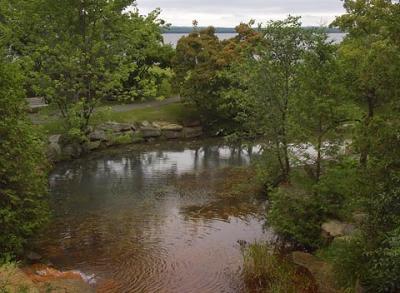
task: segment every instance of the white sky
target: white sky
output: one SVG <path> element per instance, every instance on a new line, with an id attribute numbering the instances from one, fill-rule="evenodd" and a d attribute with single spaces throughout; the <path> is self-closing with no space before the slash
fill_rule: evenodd
<path id="1" fill-rule="evenodd" d="M 162 8 L 161 18 L 174 25 L 179 26 L 191 26 L 194 19 L 198 20 L 200 26 L 206 26 L 210 25 L 226 27 L 233 27 L 237 25 L 241 22 L 247 22 L 251 19 L 255 19 L 257 23 L 264 23 L 269 20 L 284 19 L 288 14 L 302 16 L 303 25 L 327 25 L 338 15 L 344 12 L 341 0 L 195 0 L 137 0 L 137 5 L 141 14 L 146 14 L 156 8 Z"/>

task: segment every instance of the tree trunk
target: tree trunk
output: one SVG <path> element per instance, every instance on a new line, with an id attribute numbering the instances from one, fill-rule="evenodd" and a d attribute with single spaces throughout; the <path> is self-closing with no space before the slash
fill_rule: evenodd
<path id="1" fill-rule="evenodd" d="M 368 112 L 366 117 L 364 121 L 364 131 L 367 132 L 369 131 L 369 127 L 372 120 L 374 116 L 374 109 L 375 105 L 374 100 L 374 93 L 370 92 L 372 93 L 367 94 L 367 98 Z M 360 151 L 361 152 L 360 157 L 360 165 L 364 168 L 367 166 L 369 151 L 370 146 L 369 143 L 364 141 L 362 147 Z M 363 134 L 365 140 L 366 135 L 367 134 L 363 133 Z"/>

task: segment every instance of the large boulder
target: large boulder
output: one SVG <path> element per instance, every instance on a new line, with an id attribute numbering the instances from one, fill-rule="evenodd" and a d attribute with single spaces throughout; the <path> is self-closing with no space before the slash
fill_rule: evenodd
<path id="1" fill-rule="evenodd" d="M 330 237 L 338 237 L 347 236 L 353 234 L 356 228 L 353 224 L 346 223 L 335 220 L 331 220 L 327 222 L 322 224 L 321 228 L 324 235 L 326 235 Z"/>
<path id="2" fill-rule="evenodd" d="M 333 270 L 331 265 L 323 261 L 311 254 L 299 251 L 292 252 L 292 259 L 294 263 L 307 269 L 311 273 L 315 280 L 319 288 L 319 292 L 324 293 L 337 293 L 342 292 L 338 287 L 335 281 Z"/>
<path id="3" fill-rule="evenodd" d="M 203 128 L 201 126 L 198 126 L 194 127 L 184 127 L 183 132 L 183 136 L 186 138 L 194 138 L 202 136 L 203 132 Z"/>

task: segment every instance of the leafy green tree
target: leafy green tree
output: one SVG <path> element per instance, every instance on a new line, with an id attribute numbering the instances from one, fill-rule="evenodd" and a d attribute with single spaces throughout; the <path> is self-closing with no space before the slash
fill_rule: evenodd
<path id="1" fill-rule="evenodd" d="M 218 62 L 218 55 L 222 48 L 221 43 L 216 35 L 214 27 L 210 27 L 199 31 L 196 30 L 187 36 L 180 39 L 177 45 L 176 51 L 176 55 L 173 61 L 173 65 L 176 76 L 175 83 L 181 90 L 181 95 L 186 102 L 196 107 L 202 115 L 202 119 L 209 124 L 213 124 L 218 117 L 215 110 L 218 98 L 217 93 L 220 86 L 220 82 L 217 78 L 217 74 L 222 67 Z"/>
<path id="2" fill-rule="evenodd" d="M 15 28 L 16 34 L 12 46 L 16 55 L 29 58 L 33 64 L 33 73 L 31 77 L 32 92 L 45 97 L 49 102 L 57 105 L 70 128 L 75 128 L 84 133 L 88 127 L 90 119 L 95 107 L 101 99 L 118 95 L 124 100 L 133 99 L 149 91 L 148 86 L 155 87 L 150 83 L 142 82 L 150 73 L 151 64 L 165 65 L 169 50 L 162 57 L 161 27 L 164 23 L 158 19 L 159 11 L 157 10 L 144 17 L 134 8 L 135 0 L 97 0 L 76 0 L 60 1 L 40 0 L 28 1 L 18 0 L 9 2 L 9 23 Z"/>
<path id="3" fill-rule="evenodd" d="M 181 89 L 181 94 L 187 102 L 195 106 L 202 116 L 204 122 L 216 130 L 229 133 L 236 126 L 233 119 L 237 114 L 240 102 L 236 98 L 232 98 L 225 94 L 225 90 L 236 87 L 229 83 L 234 80 L 229 77 L 230 73 L 230 67 L 236 63 L 240 63 L 244 56 L 254 52 L 254 48 L 262 38 L 260 33 L 253 29 L 251 21 L 249 24 L 240 24 L 236 29 L 238 36 L 221 42 L 215 34 L 215 29 L 211 27 L 200 31 L 196 28 L 189 36 L 181 38 L 178 43 L 176 51 L 176 55 L 173 61 L 173 66 L 176 76 L 175 80 L 176 86 Z"/>
<path id="4" fill-rule="evenodd" d="M 359 129 L 359 134 L 356 138 L 361 153 L 360 160 L 361 164 L 365 167 L 367 163 L 371 143 L 368 138 L 371 133 L 370 126 L 378 111 L 384 111 L 394 96 L 399 95 L 398 85 L 400 58 L 398 52 L 398 46 L 391 40 L 390 35 L 391 28 L 399 26 L 399 19 L 394 17 L 399 5 L 387 0 L 358 1 L 348 0 L 343 3 L 347 13 L 337 18 L 332 25 L 337 26 L 343 31 L 349 33 L 340 48 L 340 56 L 342 64 L 342 71 L 345 76 L 344 81 L 348 89 L 348 95 L 364 109 L 363 121 Z"/>
<path id="5" fill-rule="evenodd" d="M 290 181 L 291 162 L 290 145 L 294 140 L 290 116 L 293 111 L 293 103 L 296 98 L 299 81 L 299 73 L 306 49 L 310 44 L 310 33 L 302 28 L 299 18 L 290 17 L 285 20 L 270 22 L 262 31 L 263 37 L 255 53 L 249 55 L 245 62 L 238 64 L 233 77 L 240 86 L 238 87 L 242 93 L 241 98 L 244 104 L 241 111 L 237 117 L 250 133 L 265 136 L 268 140 L 263 153 L 269 157 L 270 176 L 275 183 Z M 231 91 L 231 98 L 239 92 Z"/>
<path id="6" fill-rule="evenodd" d="M 292 124 L 296 133 L 296 141 L 302 143 L 306 142 L 316 150 L 316 155 L 309 159 L 314 168 L 310 169 L 306 168 L 311 176 L 317 183 L 320 179 L 322 174 L 322 162 L 328 156 L 332 157 L 337 153 L 339 144 L 342 143 L 343 137 L 339 128 L 350 121 L 356 111 L 354 106 L 345 98 L 346 94 L 345 89 L 342 85 L 340 75 L 340 69 L 337 58 L 336 50 L 336 46 L 329 43 L 326 33 L 316 31 L 313 35 L 313 46 L 306 51 L 298 73 L 299 77 L 298 82 L 297 95 L 293 102 L 293 110 L 291 114 Z M 306 163 L 306 167 L 311 163 Z"/>
<path id="7" fill-rule="evenodd" d="M 34 235 L 43 225 L 46 221 L 48 216 L 48 209 L 46 197 L 47 193 L 47 167 L 45 163 L 44 148 L 40 138 L 36 133 L 26 117 L 25 95 L 22 86 L 24 81 L 18 62 L 11 57 L 4 43 L 9 35 L 5 30 L 4 23 L 0 23 L 0 109 L 0 229 L 0 261 L 5 260 L 20 253 L 30 237 Z"/>

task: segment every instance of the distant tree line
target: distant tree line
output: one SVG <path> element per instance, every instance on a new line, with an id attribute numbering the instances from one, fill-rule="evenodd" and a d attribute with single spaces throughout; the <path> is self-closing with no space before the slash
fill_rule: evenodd
<path id="1" fill-rule="evenodd" d="M 191 26 L 170 26 L 163 29 L 163 33 L 166 34 L 172 33 L 179 34 L 188 34 L 193 32 L 193 27 Z M 236 31 L 234 27 L 215 27 L 215 32 L 219 34 L 228 33 L 236 33 Z M 342 33 L 342 31 L 338 28 L 324 27 L 324 30 L 328 33 Z M 315 29 L 320 27 L 306 26 L 303 28 L 308 29 Z M 202 26 L 198 27 L 199 30 L 203 30 L 207 28 L 208 27 L 200 27 Z"/>

